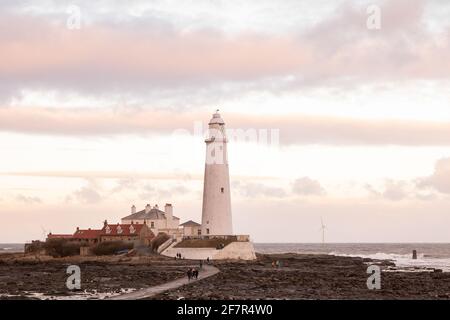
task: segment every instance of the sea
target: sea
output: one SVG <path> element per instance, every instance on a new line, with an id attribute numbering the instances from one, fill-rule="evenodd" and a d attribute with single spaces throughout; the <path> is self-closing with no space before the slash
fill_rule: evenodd
<path id="1" fill-rule="evenodd" d="M 0 243 L 0 254 L 3 253 L 12 253 L 23 252 L 24 250 L 24 244 L 22 243 Z"/>
<path id="2" fill-rule="evenodd" d="M 274 253 L 325 254 L 340 256 L 358 257 L 385 260 L 392 260 L 398 268 L 412 269 L 413 268 L 431 268 L 440 269 L 445 272 L 450 272 L 450 243 L 324 243 L 255 243 L 254 246 L 256 252 L 269 254 Z M 413 250 L 417 250 L 417 259 L 412 259 L 412 254 Z"/>
<path id="3" fill-rule="evenodd" d="M 445 272 L 450 272 L 450 243 L 324 243 L 254 243 L 255 250 L 260 253 L 287 253 L 310 254 L 327 254 L 341 256 L 359 257 L 375 259 L 392 260 L 398 268 L 434 268 L 443 270 Z M 0 253 L 24 252 L 24 243 L 12 243 L 0 244 Z M 412 259 L 412 254 L 413 250 L 417 250 L 417 259 Z"/>

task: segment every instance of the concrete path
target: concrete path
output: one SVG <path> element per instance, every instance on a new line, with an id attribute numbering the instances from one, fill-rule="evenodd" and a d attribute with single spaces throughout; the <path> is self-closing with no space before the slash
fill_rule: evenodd
<path id="1" fill-rule="evenodd" d="M 203 269 L 199 270 L 199 274 L 198 279 L 188 280 L 187 276 L 176 280 L 159 285 L 151 287 L 141 289 L 134 292 L 112 297 L 109 299 L 116 300 L 136 300 L 151 297 L 160 293 L 170 290 L 175 289 L 188 284 L 207 278 L 216 274 L 221 271 L 219 269 L 213 266 L 209 265 L 203 265 Z"/>

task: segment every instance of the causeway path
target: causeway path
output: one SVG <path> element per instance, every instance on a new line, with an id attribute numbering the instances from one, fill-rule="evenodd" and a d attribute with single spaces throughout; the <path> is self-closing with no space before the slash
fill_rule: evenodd
<path id="1" fill-rule="evenodd" d="M 145 288 L 129 293 L 111 297 L 108 299 L 115 300 L 135 300 L 147 298 L 154 296 L 163 292 L 181 287 L 181 286 L 190 284 L 212 276 L 220 272 L 219 269 L 211 265 L 203 265 L 203 269 L 199 270 L 199 274 L 198 279 L 192 279 L 189 281 L 186 276 L 182 278 L 159 285 Z"/>

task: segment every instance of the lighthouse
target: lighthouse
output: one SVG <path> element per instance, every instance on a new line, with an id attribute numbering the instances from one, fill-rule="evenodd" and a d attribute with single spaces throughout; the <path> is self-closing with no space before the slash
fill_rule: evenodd
<path id="1" fill-rule="evenodd" d="M 250 240 L 250 236 L 245 234 L 233 234 L 228 160 L 227 147 L 228 142 L 225 127 L 225 123 L 217 109 L 209 122 L 205 141 L 206 145 L 206 153 L 202 213 L 202 221 L 201 226 L 190 220 L 190 224 L 197 227 L 195 234 L 185 233 L 181 239 L 177 239 L 160 253 L 170 257 L 175 257 L 181 254 L 183 258 L 197 260 L 256 260 L 256 255 L 253 244 Z M 219 240 L 217 247 L 216 241 L 210 240 Z"/>
<path id="2" fill-rule="evenodd" d="M 202 210 L 202 235 L 232 235 L 232 222 L 229 171 L 227 148 L 227 139 L 225 129 L 225 123 L 218 110 L 213 115 L 208 125 L 208 132 L 205 140 L 206 146 L 206 153 L 204 179 L 203 201 Z"/>

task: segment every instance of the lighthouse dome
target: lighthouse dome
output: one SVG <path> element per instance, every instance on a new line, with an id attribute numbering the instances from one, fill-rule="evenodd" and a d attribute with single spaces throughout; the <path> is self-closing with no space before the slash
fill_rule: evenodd
<path id="1" fill-rule="evenodd" d="M 218 111 L 220 110 L 217 110 L 213 115 L 213 116 L 210 121 L 209 124 L 209 125 L 214 124 L 225 124 L 224 120 L 221 117 Z"/>

